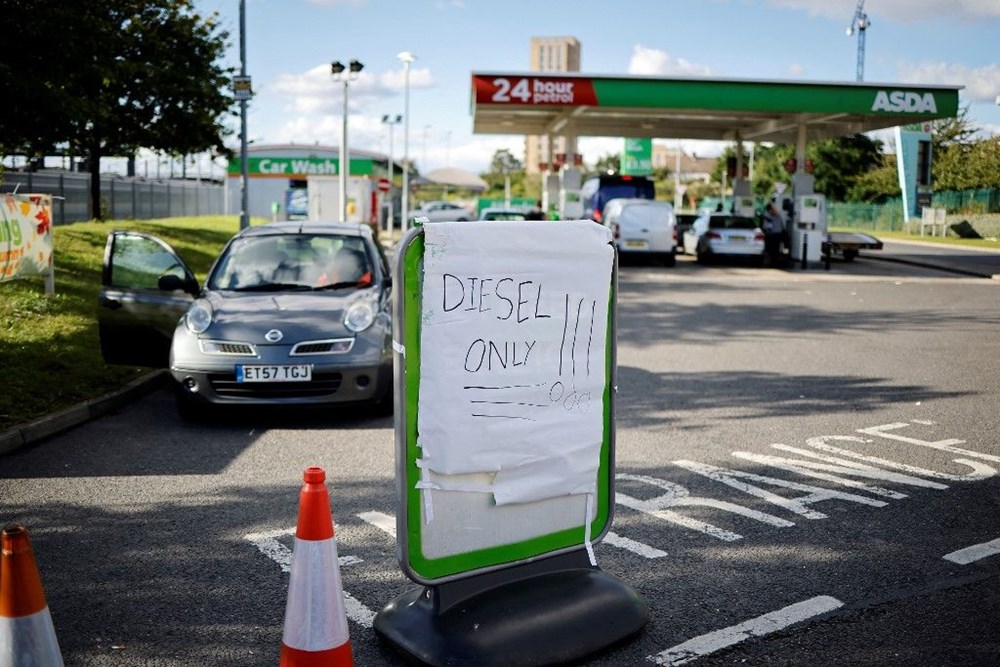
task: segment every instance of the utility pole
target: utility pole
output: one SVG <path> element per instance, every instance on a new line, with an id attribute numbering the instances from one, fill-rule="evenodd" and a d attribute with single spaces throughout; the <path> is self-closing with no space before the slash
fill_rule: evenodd
<path id="1" fill-rule="evenodd" d="M 240 157 L 241 169 L 241 201 L 240 230 L 249 228 L 248 164 L 247 149 L 248 145 L 247 130 L 247 100 L 249 96 L 249 79 L 246 74 L 245 0 L 240 0 L 240 48 L 241 70 L 238 84 L 234 86 L 237 97 L 240 101 L 241 125 L 240 137 L 241 143 L 241 153 Z M 245 89 L 241 89 L 241 85 L 245 85 Z"/>

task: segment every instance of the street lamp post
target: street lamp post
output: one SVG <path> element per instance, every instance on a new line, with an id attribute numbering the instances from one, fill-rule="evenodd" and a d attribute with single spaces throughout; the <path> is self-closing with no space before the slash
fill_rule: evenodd
<path id="1" fill-rule="evenodd" d="M 391 233 L 393 222 L 392 192 L 391 188 L 394 183 L 394 173 L 395 169 L 393 161 L 393 134 L 394 126 L 402 122 L 402 115 L 398 114 L 393 116 L 387 114 L 382 116 L 382 123 L 387 124 L 389 129 L 389 144 L 387 169 L 390 186 L 388 193 L 388 207 L 386 225 L 386 232 Z"/>
<path id="2" fill-rule="evenodd" d="M 343 112 L 341 134 L 341 144 L 339 152 L 339 196 L 340 222 L 347 222 L 347 179 L 350 163 L 348 143 L 348 113 L 349 109 L 348 98 L 348 89 L 350 80 L 356 80 L 363 68 L 363 64 L 359 60 L 352 59 L 346 68 L 340 61 L 336 61 L 331 64 L 331 70 L 334 80 L 341 80 L 343 84 Z"/>
<path id="3" fill-rule="evenodd" d="M 403 172 L 403 183 L 401 220 L 402 232 L 406 233 L 408 229 L 409 207 L 409 174 L 410 170 L 409 153 L 409 122 L 410 118 L 409 107 L 409 85 L 411 65 L 417 57 L 409 51 L 402 51 L 396 55 L 403 62 L 404 68 L 404 143 Z"/>

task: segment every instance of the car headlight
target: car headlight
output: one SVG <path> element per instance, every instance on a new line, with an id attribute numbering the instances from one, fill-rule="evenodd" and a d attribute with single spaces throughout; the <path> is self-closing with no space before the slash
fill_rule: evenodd
<path id="1" fill-rule="evenodd" d="M 212 321 L 213 311 L 210 302 L 204 299 L 197 299 L 190 307 L 185 316 L 185 324 L 188 330 L 195 334 L 203 333 L 210 325 Z"/>
<path id="2" fill-rule="evenodd" d="M 371 301 L 366 299 L 357 301 L 351 304 L 346 310 L 344 317 L 344 323 L 347 329 L 355 333 L 358 333 L 370 327 L 374 321 L 376 313 L 374 305 Z"/>

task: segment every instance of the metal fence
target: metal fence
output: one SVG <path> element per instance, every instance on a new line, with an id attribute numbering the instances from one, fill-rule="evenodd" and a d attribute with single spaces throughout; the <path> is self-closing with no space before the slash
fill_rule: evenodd
<path id="1" fill-rule="evenodd" d="M 101 207 L 106 219 L 144 219 L 226 214 L 225 189 L 223 185 L 206 181 L 170 180 L 153 180 L 107 176 L 101 176 Z M 89 203 L 90 175 L 85 173 L 65 172 L 24 172 L 4 171 L 0 192 L 39 193 L 53 195 L 53 223 L 57 225 L 89 220 L 92 216 L 88 215 Z"/>
<path id="2" fill-rule="evenodd" d="M 848 202 L 828 202 L 828 223 L 830 227 L 874 231 L 904 231 L 904 219 L 901 199 L 895 198 L 881 204 L 872 204 Z M 1000 188 L 959 191 L 949 191 L 935 192 L 932 201 L 932 207 L 946 210 L 949 215 L 987 214 L 1000 212 Z"/>

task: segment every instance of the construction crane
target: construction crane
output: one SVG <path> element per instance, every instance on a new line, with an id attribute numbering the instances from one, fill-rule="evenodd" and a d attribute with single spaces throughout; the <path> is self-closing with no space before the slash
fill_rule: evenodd
<path id="1" fill-rule="evenodd" d="M 864 63 L 865 39 L 866 29 L 871 25 L 867 15 L 864 11 L 864 0 L 858 0 L 855 12 L 850 24 L 846 30 L 847 37 L 852 36 L 856 30 L 858 34 L 858 42 L 857 65 L 856 80 L 859 82 L 863 81 L 864 76 Z"/>

